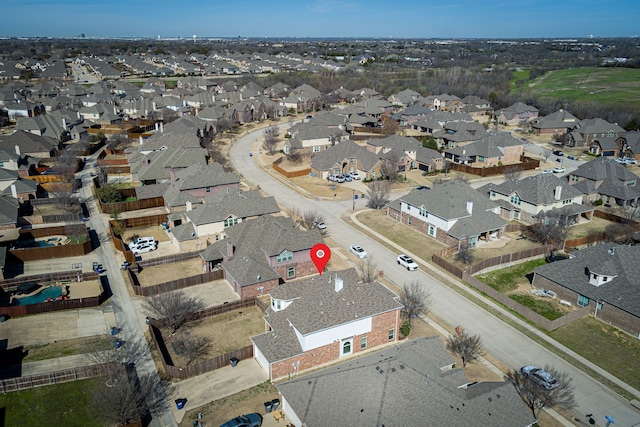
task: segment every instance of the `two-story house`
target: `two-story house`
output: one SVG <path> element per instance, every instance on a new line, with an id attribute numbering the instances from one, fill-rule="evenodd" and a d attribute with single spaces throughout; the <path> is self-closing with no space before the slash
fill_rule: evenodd
<path id="1" fill-rule="evenodd" d="M 588 219 L 592 218 L 594 207 L 583 204 L 583 193 L 570 185 L 567 181 L 550 174 L 540 174 L 513 181 L 508 180 L 500 184 L 489 184 L 477 190 L 486 193 L 491 201 L 499 203 L 501 207 L 501 215 L 508 220 L 516 220 L 528 224 L 536 223 L 536 216 L 541 213 L 548 213 L 555 210 L 570 221 L 566 223 L 576 223 L 582 214 Z"/>
<path id="2" fill-rule="evenodd" d="M 494 240 L 503 236 L 507 223 L 499 214 L 499 205 L 486 197 L 462 181 L 456 180 L 437 185 L 429 190 L 422 190 L 414 189 L 406 195 L 387 204 L 387 216 L 405 224 L 429 236 L 450 246 L 459 246 L 465 241 L 469 247 L 475 247 L 485 241 Z"/>
<path id="3" fill-rule="evenodd" d="M 334 146 L 317 154 L 311 158 L 311 169 L 313 174 L 321 179 L 325 179 L 331 174 L 341 174 L 357 172 L 365 179 L 374 179 L 380 176 L 381 164 L 379 156 L 363 147 L 350 140 L 346 141 Z"/>
<path id="4" fill-rule="evenodd" d="M 499 123 L 513 126 L 518 124 L 523 121 L 530 122 L 538 118 L 539 110 L 535 107 L 521 102 L 517 102 L 509 107 L 495 111 L 495 116 Z"/>
<path id="5" fill-rule="evenodd" d="M 629 206 L 637 206 L 640 195 L 639 177 L 624 166 L 607 157 L 600 157 L 581 165 L 576 170 L 572 171 L 568 175 L 569 183 L 584 194 L 585 201 L 589 201 L 602 200 L 605 205 Z"/>
<path id="6" fill-rule="evenodd" d="M 495 134 L 491 134 L 476 141 L 465 144 L 458 144 L 454 147 L 448 148 L 444 150 L 444 157 L 455 163 L 466 164 L 475 164 L 479 167 L 487 167 L 496 166 L 502 164 L 515 164 L 520 163 L 520 158 L 523 152 L 523 142 L 506 132 L 500 132 Z"/>
<path id="7" fill-rule="evenodd" d="M 321 365 L 377 347 L 396 342 L 398 338 L 401 307 L 397 295 L 378 282 L 363 283 L 354 269 L 348 269 L 283 284 L 271 290 L 271 303 L 265 314 L 266 333 L 252 337 L 255 358 L 272 380 L 298 374 Z"/>
<path id="8" fill-rule="evenodd" d="M 597 138 L 612 137 L 617 138 L 627 131 L 623 128 L 616 124 L 618 123 L 610 123 L 603 119 L 599 118 L 595 118 L 579 121 L 578 121 L 573 129 L 569 134 L 567 145 L 574 147 L 587 147 Z"/>

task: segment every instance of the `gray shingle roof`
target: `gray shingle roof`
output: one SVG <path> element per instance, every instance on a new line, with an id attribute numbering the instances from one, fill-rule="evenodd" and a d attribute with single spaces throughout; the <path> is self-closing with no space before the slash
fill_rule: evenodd
<path id="1" fill-rule="evenodd" d="M 363 171 L 370 171 L 379 162 L 379 157 L 365 148 L 357 144 L 349 139 L 318 153 L 313 156 L 311 162 L 311 167 L 316 170 L 327 171 L 337 164 L 353 158 L 357 158 L 361 166 Z"/>
<path id="2" fill-rule="evenodd" d="M 569 185 L 567 181 L 550 174 L 541 174 L 528 177 L 515 181 L 507 181 L 498 185 L 490 185 L 488 188 L 493 191 L 508 196 L 515 192 L 521 200 L 532 204 L 536 206 L 553 204 L 555 201 L 555 191 L 557 186 L 561 186 L 561 196 L 562 200 L 572 199 L 583 194 L 573 186 Z"/>
<path id="3" fill-rule="evenodd" d="M 207 164 L 197 163 L 175 173 L 175 186 L 181 191 L 232 184 L 238 184 L 240 180 L 239 176 L 231 172 L 226 172 L 222 166 L 218 163 Z"/>
<path id="4" fill-rule="evenodd" d="M 186 212 L 186 216 L 197 226 L 215 223 L 223 221 L 231 216 L 239 218 L 248 218 L 263 215 L 273 214 L 281 212 L 274 197 L 262 197 L 258 190 L 247 191 L 235 190 L 229 190 L 212 194 L 204 199 L 204 204 L 190 211 Z"/>
<path id="5" fill-rule="evenodd" d="M 630 246 L 611 243 L 603 243 L 598 245 L 576 251 L 572 253 L 573 258 L 544 265 L 534 269 L 535 274 L 546 278 L 593 300 L 600 301 L 613 305 L 636 316 L 640 316 L 640 283 L 637 278 L 640 277 L 640 245 Z M 597 273 L 616 277 L 600 286 L 590 285 L 587 270 Z"/>
<path id="6" fill-rule="evenodd" d="M 463 371 L 456 369 L 443 372 L 440 368 L 451 364 L 452 360 L 438 337 L 424 337 L 351 359 L 345 362 L 277 385 L 279 391 L 301 421 L 309 427 L 329 426 L 431 426 L 467 427 L 472 426 L 522 427 L 531 425 L 536 421 L 511 384 L 504 382 L 480 382 L 463 389 L 458 387 L 469 382 Z"/>

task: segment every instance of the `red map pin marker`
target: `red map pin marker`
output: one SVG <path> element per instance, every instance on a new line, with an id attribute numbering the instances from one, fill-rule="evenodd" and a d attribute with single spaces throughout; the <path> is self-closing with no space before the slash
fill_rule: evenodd
<path id="1" fill-rule="evenodd" d="M 331 256 L 331 250 L 327 245 L 323 244 L 317 244 L 312 247 L 311 251 L 310 256 L 320 275 L 322 275 L 323 270 L 327 263 L 328 263 Z"/>

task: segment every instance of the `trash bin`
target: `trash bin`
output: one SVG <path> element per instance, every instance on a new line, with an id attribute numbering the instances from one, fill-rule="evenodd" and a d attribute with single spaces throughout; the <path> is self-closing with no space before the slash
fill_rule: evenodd
<path id="1" fill-rule="evenodd" d="M 272 402 L 270 401 L 264 403 L 265 411 L 266 413 L 270 413 L 272 409 Z"/>
<path id="2" fill-rule="evenodd" d="M 118 340 L 117 339 L 114 343 L 115 348 L 120 348 L 122 345 L 122 341 Z"/>
<path id="3" fill-rule="evenodd" d="M 177 409 L 179 410 L 183 409 L 185 404 L 186 404 L 187 400 L 184 398 L 179 398 L 181 399 L 176 399 L 175 401 Z"/>
<path id="4" fill-rule="evenodd" d="M 230 359 L 230 363 L 232 367 L 236 367 L 239 361 L 239 359 L 235 357 L 233 357 Z"/>
<path id="5" fill-rule="evenodd" d="M 111 327 L 111 335 L 113 336 L 117 335 L 118 331 L 118 328 L 114 326 L 115 327 Z"/>
<path id="6" fill-rule="evenodd" d="M 271 401 L 272 409 L 274 411 L 278 409 L 280 405 L 280 400 L 278 399 L 274 399 Z"/>

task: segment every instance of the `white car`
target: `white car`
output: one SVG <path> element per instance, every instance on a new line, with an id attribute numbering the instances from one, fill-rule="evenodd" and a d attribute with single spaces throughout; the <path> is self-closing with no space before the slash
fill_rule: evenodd
<path id="1" fill-rule="evenodd" d="M 131 248 L 131 250 L 134 255 L 138 255 L 144 253 L 150 252 L 155 250 L 156 248 L 156 244 L 154 243 L 145 243 L 138 245 Z"/>
<path id="2" fill-rule="evenodd" d="M 635 165 L 638 164 L 638 161 L 632 158 L 626 157 L 622 159 L 623 160 L 625 164 L 631 164 Z"/>
<path id="3" fill-rule="evenodd" d="M 150 244 L 155 245 L 156 243 L 155 239 L 152 237 L 139 237 L 134 240 L 128 244 L 129 248 L 132 249 L 137 246 L 143 245 L 146 244 Z"/>
<path id="4" fill-rule="evenodd" d="M 357 245 L 351 245 L 350 248 L 350 252 L 357 256 L 357 257 L 362 259 L 367 257 L 368 255 L 367 253 L 361 246 Z"/>
<path id="5" fill-rule="evenodd" d="M 318 229 L 323 230 L 327 228 L 326 224 L 324 222 L 320 221 L 321 222 L 315 222 L 314 221 L 313 226 Z"/>
<path id="6" fill-rule="evenodd" d="M 352 172 L 348 175 L 354 180 L 360 180 L 361 178 L 358 172 Z"/>
<path id="7" fill-rule="evenodd" d="M 566 169 L 561 167 L 557 167 L 553 169 L 553 173 L 562 173 L 566 172 Z"/>
<path id="8" fill-rule="evenodd" d="M 549 174 L 553 173 L 553 170 L 551 169 L 546 169 L 541 172 L 543 174 Z"/>
<path id="9" fill-rule="evenodd" d="M 397 263 L 405 268 L 410 271 L 413 271 L 418 269 L 418 265 L 417 264 L 413 259 L 408 256 L 404 254 L 400 254 L 397 258 Z"/>

